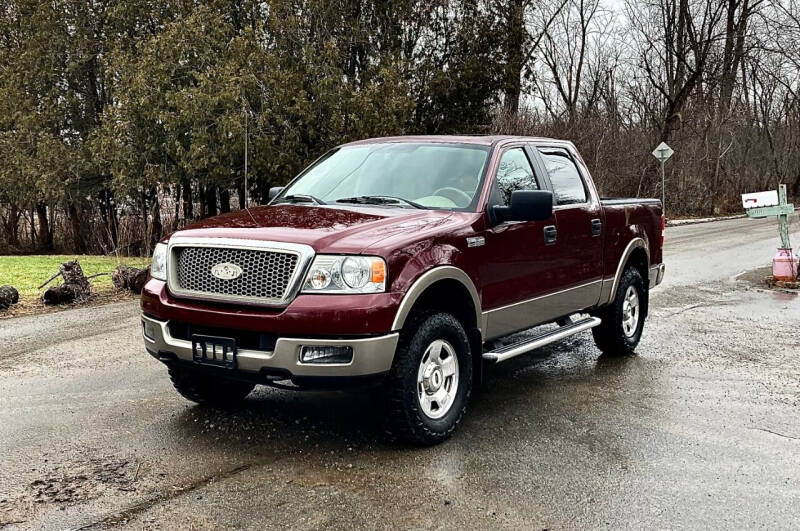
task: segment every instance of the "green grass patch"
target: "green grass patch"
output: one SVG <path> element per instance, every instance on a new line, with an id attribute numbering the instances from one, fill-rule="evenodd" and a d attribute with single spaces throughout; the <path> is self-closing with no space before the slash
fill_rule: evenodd
<path id="1" fill-rule="evenodd" d="M 0 285 L 10 284 L 18 290 L 23 298 L 37 297 L 42 292 L 37 288 L 57 271 L 61 263 L 73 260 L 78 260 L 85 275 L 89 276 L 98 273 L 105 272 L 110 273 L 120 264 L 138 267 L 146 267 L 149 263 L 149 259 L 135 257 L 131 258 L 127 257 L 84 255 L 31 255 L 27 256 L 0 256 Z M 102 290 L 110 288 L 112 284 L 110 276 L 102 276 L 91 279 L 92 289 Z M 60 279 L 55 279 L 49 286 L 57 285 Z"/>

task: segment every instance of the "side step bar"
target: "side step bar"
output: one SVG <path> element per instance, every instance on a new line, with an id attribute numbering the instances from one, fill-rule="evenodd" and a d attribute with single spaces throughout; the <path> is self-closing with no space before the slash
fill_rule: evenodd
<path id="1" fill-rule="evenodd" d="M 601 319 L 596 317 L 588 317 L 560 327 L 556 329 L 520 342 L 511 344 L 495 350 L 483 353 L 483 359 L 487 361 L 498 363 L 531 351 L 541 347 L 597 326 L 601 324 Z"/>

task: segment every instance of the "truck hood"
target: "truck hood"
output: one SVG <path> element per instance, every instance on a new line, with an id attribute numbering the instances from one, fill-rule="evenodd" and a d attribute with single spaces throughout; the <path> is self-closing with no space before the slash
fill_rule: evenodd
<path id="1" fill-rule="evenodd" d="M 405 233 L 411 239 L 417 239 L 420 233 L 443 226 L 452 216 L 452 211 L 418 210 L 399 208 L 327 206 L 283 205 L 255 207 L 202 220 L 173 234 L 182 237 L 233 238 L 305 244 L 310 245 L 318 253 L 358 253 L 384 239 L 392 237 L 393 243 Z"/>

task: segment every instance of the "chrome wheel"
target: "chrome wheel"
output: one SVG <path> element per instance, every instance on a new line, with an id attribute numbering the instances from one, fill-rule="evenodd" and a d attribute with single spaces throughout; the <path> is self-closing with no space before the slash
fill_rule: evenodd
<path id="1" fill-rule="evenodd" d="M 624 299 L 622 307 L 622 323 L 623 331 L 627 337 L 631 337 L 635 335 L 638 325 L 640 307 L 638 293 L 634 286 L 629 286 Z"/>
<path id="2" fill-rule="evenodd" d="M 452 345 L 444 340 L 434 340 L 426 349 L 422 357 L 418 371 L 417 384 L 418 401 L 422 411 L 426 416 L 432 419 L 438 419 L 447 414 L 454 402 L 458 390 L 459 374 L 458 358 Z"/>

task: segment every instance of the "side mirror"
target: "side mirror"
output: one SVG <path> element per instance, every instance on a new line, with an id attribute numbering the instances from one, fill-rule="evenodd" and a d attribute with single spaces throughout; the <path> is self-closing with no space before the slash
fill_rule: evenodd
<path id="1" fill-rule="evenodd" d="M 506 221 L 543 221 L 551 218 L 553 211 L 553 195 L 551 191 L 537 190 L 519 190 L 512 192 L 510 206 L 502 206 L 496 205 L 491 208 L 492 215 L 494 223 L 500 223 Z"/>
<path id="2" fill-rule="evenodd" d="M 268 201 L 271 201 L 278 195 L 283 191 L 284 187 L 272 187 L 269 189 L 268 196 Z"/>

